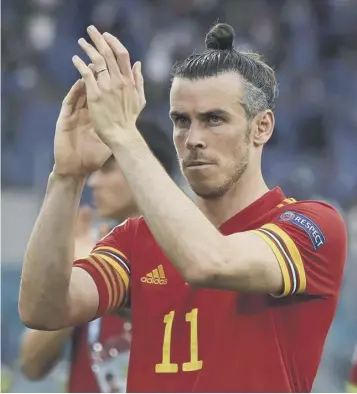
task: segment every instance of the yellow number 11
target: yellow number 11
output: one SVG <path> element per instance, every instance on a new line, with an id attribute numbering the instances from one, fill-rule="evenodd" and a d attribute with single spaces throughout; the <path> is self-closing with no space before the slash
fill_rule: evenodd
<path id="1" fill-rule="evenodd" d="M 174 363 L 171 363 L 171 338 L 172 328 L 175 312 L 172 311 L 163 317 L 165 326 L 163 346 L 162 357 L 162 362 L 155 365 L 155 373 L 174 373 L 178 372 L 178 364 Z M 202 369 L 203 361 L 198 359 L 198 325 L 197 323 L 198 309 L 196 308 L 186 314 L 186 321 L 190 323 L 190 361 L 182 364 L 182 371 L 194 371 Z"/>

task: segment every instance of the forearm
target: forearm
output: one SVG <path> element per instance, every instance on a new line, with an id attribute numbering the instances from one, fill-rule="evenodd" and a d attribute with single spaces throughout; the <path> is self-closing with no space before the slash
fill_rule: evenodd
<path id="1" fill-rule="evenodd" d="M 47 192 L 39 215 L 36 222 L 27 247 L 24 260 L 20 290 L 19 307 L 20 314 L 24 323 L 33 322 L 41 328 L 42 324 L 49 320 L 58 321 L 62 319 L 67 307 L 66 304 L 74 254 L 74 232 L 79 203 L 84 184 L 84 178 L 62 177 L 52 173 L 49 178 Z"/>
<path id="2" fill-rule="evenodd" d="M 210 273 L 210 269 L 221 262 L 222 258 L 223 237 L 195 205 L 174 183 L 151 153 L 140 136 L 130 143 L 122 144 L 112 147 L 115 157 L 129 184 L 138 205 L 153 235 L 172 263 L 176 266 L 187 281 L 198 282 L 206 275 Z M 180 208 L 174 210 L 175 205 Z"/>
<path id="3" fill-rule="evenodd" d="M 43 378 L 52 368 L 59 359 L 61 355 L 66 342 L 71 336 L 74 328 L 64 329 L 65 330 L 47 332 L 47 331 L 28 330 L 25 332 L 20 352 L 20 364 L 22 373 L 29 379 L 34 380 Z"/>

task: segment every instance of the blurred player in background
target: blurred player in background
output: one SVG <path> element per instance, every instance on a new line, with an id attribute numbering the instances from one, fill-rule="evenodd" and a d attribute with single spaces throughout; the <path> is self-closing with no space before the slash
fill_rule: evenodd
<path id="1" fill-rule="evenodd" d="M 296 201 L 285 196 L 280 188 L 268 189 L 261 172 L 262 149 L 273 133 L 276 86 L 274 71 L 255 54 L 240 52 L 233 47 L 234 30 L 227 24 L 217 24 L 206 36 L 206 51 L 194 54 L 176 65 L 170 94 L 170 114 L 174 127 L 174 140 L 181 168 L 196 196 L 196 205 L 179 190 L 154 158 L 136 127 L 136 120 L 145 104 L 145 98 L 140 63 L 131 64 L 127 50 L 113 35 L 100 33 L 92 26 L 87 29 L 94 46 L 82 39 L 78 43 L 94 63 L 99 80 L 77 55 L 72 60 L 85 82 L 89 115 L 95 130 L 95 135 L 68 135 L 57 127 L 55 143 L 55 163 L 42 209 L 30 239 L 24 262 L 19 307 L 23 323 L 41 329 L 58 329 L 101 316 L 129 305 L 132 309 L 133 334 L 128 381 L 128 392 L 309 392 L 317 371 L 327 333 L 335 314 L 346 256 L 346 229 L 343 221 L 334 208 L 319 201 Z M 72 264 L 73 224 L 86 174 L 99 166 L 106 156 L 109 147 L 129 184 L 143 217 L 130 220 L 115 229 L 97 244 L 90 255 Z M 69 119 L 76 118 L 76 108 L 81 108 L 83 84 L 79 81 L 71 90 L 62 107 Z M 44 252 L 42 246 L 44 239 L 50 251 Z M 95 148 L 97 155 L 83 154 Z"/>
<path id="2" fill-rule="evenodd" d="M 119 392 L 125 391 L 128 361 L 128 353 L 131 335 L 129 311 L 124 311 L 125 318 L 117 316 L 106 316 L 90 323 L 63 330 L 51 332 L 29 330 L 25 332 L 22 344 L 20 361 L 22 370 L 25 376 L 32 380 L 42 379 L 55 365 L 61 357 L 66 343 L 71 338 L 72 352 L 68 388 L 68 392 L 107 392 L 106 385 L 111 382 L 111 390 L 115 387 L 119 387 Z M 93 202 L 99 218 L 121 223 L 127 219 L 140 216 L 136 203 L 128 185 L 114 157 L 112 155 L 102 167 L 89 177 L 88 184 L 92 191 Z M 105 236 L 110 231 L 106 223 L 100 227 L 99 238 L 95 236 L 93 210 L 87 206 L 79 208 L 76 228 L 75 251 L 77 258 L 88 255 L 98 240 Z M 147 120 L 142 120 L 137 123 L 143 135 L 155 155 L 169 174 L 173 173 L 175 157 L 173 146 L 163 132 L 154 122 Z M 92 351 L 93 346 L 100 346 L 104 349 L 110 345 L 117 353 L 110 366 L 108 357 L 101 357 L 103 364 L 98 363 Z M 103 381 L 100 371 L 112 379 Z M 110 372 L 106 372 L 105 368 L 110 368 Z M 113 386 L 116 380 L 118 385 Z"/>

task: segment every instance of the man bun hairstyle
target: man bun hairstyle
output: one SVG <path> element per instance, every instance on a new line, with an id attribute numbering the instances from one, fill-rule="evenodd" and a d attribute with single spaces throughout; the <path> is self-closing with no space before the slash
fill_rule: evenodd
<path id="1" fill-rule="evenodd" d="M 268 109 L 274 110 L 275 106 L 275 100 L 277 96 L 277 85 L 274 70 L 262 60 L 261 56 L 257 53 L 240 51 L 233 46 L 234 37 L 235 35 L 233 27 L 225 23 L 220 23 L 213 26 L 207 35 L 205 40 L 206 50 L 201 53 L 194 53 L 190 56 L 182 61 L 177 62 L 173 68 L 172 76 L 186 79 L 195 80 L 219 75 L 228 72 L 234 72 L 239 75 L 244 88 L 243 102 L 248 120 L 254 118 L 258 113 Z"/>
<path id="2" fill-rule="evenodd" d="M 233 43 L 235 34 L 234 30 L 230 25 L 223 23 L 219 23 L 212 27 L 206 36 L 205 43 L 206 49 L 225 50 L 233 50 Z"/>

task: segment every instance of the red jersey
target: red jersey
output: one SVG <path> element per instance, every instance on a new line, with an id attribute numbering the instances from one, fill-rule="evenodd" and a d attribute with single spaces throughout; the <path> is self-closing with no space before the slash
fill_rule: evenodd
<path id="1" fill-rule="evenodd" d="M 129 290 L 132 310 L 133 337 L 129 367 L 128 392 L 310 392 L 318 368 L 326 336 L 335 313 L 346 255 L 346 230 L 342 219 L 331 206 L 317 201 L 296 201 L 285 197 L 279 188 L 275 188 L 223 224 L 219 230 L 225 235 L 238 232 L 253 231 L 268 243 L 279 261 L 284 281 L 283 293 L 278 295 L 238 293 L 233 291 L 190 288 L 161 250 L 143 219 L 130 220 L 115 229 L 98 244 L 89 258 L 75 263 L 92 275 L 98 287 L 100 298 L 99 315 L 127 302 L 118 290 L 118 284 Z"/>
<path id="2" fill-rule="evenodd" d="M 70 371 L 68 390 L 69 393 L 97 393 L 101 392 L 92 368 L 92 364 L 90 354 L 88 336 L 88 324 L 79 326 L 75 330 L 72 339 L 72 345 Z M 123 330 L 124 319 L 116 316 L 105 316 L 101 321 L 99 336 L 98 341 L 101 343 L 105 343 L 111 338 L 120 334 Z"/>

